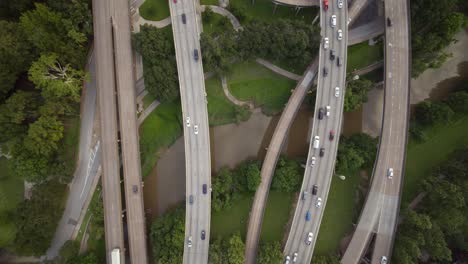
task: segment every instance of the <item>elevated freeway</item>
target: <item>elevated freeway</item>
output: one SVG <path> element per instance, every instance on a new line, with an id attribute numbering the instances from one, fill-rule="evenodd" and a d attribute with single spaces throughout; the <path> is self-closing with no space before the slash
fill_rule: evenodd
<path id="1" fill-rule="evenodd" d="M 409 108 L 410 48 L 409 2 L 405 0 L 385 1 L 385 14 L 391 21 L 392 25 L 388 24 L 385 31 L 385 76 L 384 80 L 385 92 L 383 119 L 379 148 L 373 174 L 371 187 L 357 226 L 350 243 L 342 259 L 342 263 L 359 263 L 370 242 L 371 237 L 374 232 L 376 236 L 371 263 L 378 263 L 384 258 L 390 260 L 396 228 L 403 180 L 407 137 Z M 394 176 L 390 177 L 390 167 L 393 171 Z"/>
<path id="2" fill-rule="evenodd" d="M 110 263 L 110 253 L 114 248 L 124 249 L 124 244 L 120 180 L 120 168 L 117 129 L 118 131 L 116 100 L 116 78 L 114 68 L 113 40 L 110 1 L 97 0 L 92 1 L 93 13 L 94 45 L 96 60 L 96 81 L 98 94 L 99 114 L 101 145 L 102 178 L 105 232 L 106 248 L 108 263 Z M 124 259 L 123 250 L 121 250 L 121 258 Z"/>
<path id="3" fill-rule="evenodd" d="M 327 200 L 329 190 L 334 171 L 336 157 L 342 123 L 342 117 L 344 102 L 346 71 L 347 43 L 348 38 L 346 1 L 343 1 L 344 7 L 339 9 L 335 2 L 331 2 L 327 11 L 321 8 L 321 35 L 329 41 L 329 48 L 325 48 L 325 43 L 321 43 L 319 58 L 319 70 L 317 90 L 314 119 L 312 130 L 307 164 L 301 189 L 301 197 L 297 205 L 287 242 L 284 249 L 284 254 L 292 258 L 296 253 L 299 263 L 310 263 L 315 245 Z M 338 29 L 342 30 L 342 41 L 336 37 Z M 336 27 L 331 24 L 332 16 L 336 16 Z M 323 120 L 319 115 L 319 108 L 323 113 Z M 335 54 L 336 59 L 331 56 L 332 50 Z M 324 69 L 328 69 L 328 74 L 324 74 Z M 339 59 L 342 65 L 338 66 Z M 313 138 L 319 137 L 318 141 Z"/>
<path id="4" fill-rule="evenodd" d="M 169 5 L 170 9 L 180 89 L 184 131 L 185 158 L 186 168 L 186 212 L 183 263 L 192 263 L 199 264 L 208 262 L 208 254 L 210 235 L 211 198 L 211 165 L 210 152 L 209 129 L 206 94 L 202 61 L 202 56 L 200 52 L 200 17 L 197 12 L 196 1 L 170 1 Z"/>

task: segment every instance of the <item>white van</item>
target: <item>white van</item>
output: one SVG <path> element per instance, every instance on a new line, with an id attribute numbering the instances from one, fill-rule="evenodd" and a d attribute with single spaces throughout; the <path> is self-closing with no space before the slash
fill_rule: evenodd
<path id="1" fill-rule="evenodd" d="M 319 147 L 319 142 L 320 144 L 319 137 L 320 136 L 315 136 L 314 138 L 313 147 L 314 149 L 318 149 Z"/>

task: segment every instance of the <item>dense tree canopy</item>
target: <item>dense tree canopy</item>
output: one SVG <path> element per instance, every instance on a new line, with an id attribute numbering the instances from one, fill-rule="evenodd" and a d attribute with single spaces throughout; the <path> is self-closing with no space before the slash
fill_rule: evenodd
<path id="1" fill-rule="evenodd" d="M 268 243 L 261 243 L 260 246 L 257 259 L 257 263 L 260 264 L 282 264 L 283 262 L 283 255 L 281 250 L 281 246 L 279 242 L 272 242 Z"/>
<path id="2" fill-rule="evenodd" d="M 245 262 L 245 245 L 241 238 L 239 233 L 236 233 L 229 239 L 227 251 L 228 261 L 229 264 L 244 264 Z"/>
<path id="3" fill-rule="evenodd" d="M 377 138 L 373 138 L 368 135 L 363 133 L 355 134 L 348 137 L 342 136 L 340 139 L 340 143 L 338 147 L 338 150 L 336 166 L 336 171 L 339 173 L 354 172 L 360 169 L 371 167 L 373 163 L 376 155 L 377 149 Z"/>
<path id="4" fill-rule="evenodd" d="M 277 164 L 276 170 L 272 180 L 272 188 L 278 190 L 285 192 L 294 192 L 299 190 L 303 175 L 299 162 L 292 160 L 288 160 L 284 158 L 280 158 Z"/>
<path id="5" fill-rule="evenodd" d="M 370 91 L 374 84 L 369 80 L 364 78 L 360 78 L 356 80 L 351 80 L 347 82 L 345 96 L 344 107 L 344 111 L 347 112 L 355 111 L 361 107 L 363 103 L 367 102 L 368 97 L 367 96 L 368 92 Z"/>
<path id="6" fill-rule="evenodd" d="M 133 35 L 132 39 L 134 48 L 142 55 L 143 59 L 145 88 L 160 101 L 171 101 L 179 96 L 179 88 L 174 46 L 172 36 L 170 31 L 163 29 L 162 30 L 151 26 L 142 26 L 140 32 Z"/>

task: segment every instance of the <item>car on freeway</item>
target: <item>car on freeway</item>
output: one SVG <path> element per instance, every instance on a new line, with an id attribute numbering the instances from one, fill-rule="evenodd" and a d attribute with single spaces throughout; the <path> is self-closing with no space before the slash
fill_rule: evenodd
<path id="1" fill-rule="evenodd" d="M 320 208 L 322 204 L 322 200 L 319 196 L 316 202 L 316 206 L 315 204 L 316 208 Z"/>
<path id="2" fill-rule="evenodd" d="M 286 256 L 285 259 L 285 260 L 284 264 L 289 264 L 290 262 L 290 256 Z"/>
<path id="3" fill-rule="evenodd" d="M 341 8 L 339 9 L 343 8 L 343 0 L 338 0 L 337 3 L 338 8 Z"/>
<path id="4" fill-rule="evenodd" d="M 307 211 L 306 214 L 305 219 L 306 221 L 310 221 L 311 217 L 310 211 Z"/>
<path id="5" fill-rule="evenodd" d="M 203 184 L 202 187 L 203 194 L 207 194 L 207 184 Z"/>
<path id="6" fill-rule="evenodd" d="M 342 60 L 338 55 L 337 60 L 337 66 L 340 67 L 342 66 Z"/>
<path id="7" fill-rule="evenodd" d="M 182 14 L 181 18 L 182 16 L 182 19 L 183 24 L 186 24 L 186 17 L 185 13 L 183 14 Z"/>
<path id="8" fill-rule="evenodd" d="M 189 204 L 193 204 L 194 199 L 192 194 L 191 196 L 190 194 L 189 199 Z"/>
<path id="9" fill-rule="evenodd" d="M 337 19 L 336 15 L 332 15 L 331 18 L 331 27 L 335 27 L 337 23 Z"/>
<path id="10" fill-rule="evenodd" d="M 173 3 L 177 3 L 177 0 L 173 0 Z"/>
<path id="11" fill-rule="evenodd" d="M 329 40 L 327 37 L 325 39 L 324 37 L 323 44 L 324 49 L 328 49 L 329 45 Z"/>
<path id="12" fill-rule="evenodd" d="M 315 185 L 313 185 L 312 191 L 312 195 L 316 195 L 318 191 L 318 187 L 315 183 Z"/>
<path id="13" fill-rule="evenodd" d="M 339 87 L 335 87 L 335 97 L 339 97 L 340 93 L 340 88 Z"/>
<path id="14" fill-rule="evenodd" d="M 198 125 L 195 125 L 194 128 L 194 134 L 197 135 L 198 135 Z"/>
<path id="15" fill-rule="evenodd" d="M 133 185 L 132 190 L 133 188 L 133 193 L 137 193 L 138 192 L 138 188 L 137 185 Z"/>
<path id="16" fill-rule="evenodd" d="M 307 235 L 306 239 L 306 243 L 307 245 L 311 245 L 311 244 L 313 237 L 313 233 L 311 232 L 310 231 Z"/>
<path id="17" fill-rule="evenodd" d="M 324 11 L 327 11 L 328 9 L 328 3 L 329 5 L 328 0 L 323 0 L 323 5 Z"/>
<path id="18" fill-rule="evenodd" d="M 318 119 L 321 120 L 323 119 L 325 112 L 325 111 L 322 106 L 321 108 L 320 106 L 318 114 Z"/>
<path id="19" fill-rule="evenodd" d="M 294 263 L 297 262 L 298 254 L 296 251 L 293 255 L 293 260 L 292 260 Z"/>
<path id="20" fill-rule="evenodd" d="M 330 105 L 326 106 L 326 116 L 330 116 L 330 111 L 331 107 L 329 106 Z"/>
<path id="21" fill-rule="evenodd" d="M 330 60 L 334 60 L 336 56 L 336 52 L 334 50 L 330 50 Z"/>
<path id="22" fill-rule="evenodd" d="M 323 157 L 325 152 L 325 148 L 321 147 L 323 148 L 320 148 L 319 156 L 322 157 Z"/>
<path id="23" fill-rule="evenodd" d="M 304 200 L 306 200 L 308 192 L 306 191 L 305 190 L 302 194 L 302 195 L 301 199 Z"/>
<path id="24" fill-rule="evenodd" d="M 193 56 L 195 61 L 198 61 L 199 57 L 199 54 L 198 49 L 194 49 Z"/>
<path id="25" fill-rule="evenodd" d="M 387 18 L 387 26 L 390 27 L 393 25 L 391 20 L 388 16 Z"/>
<path id="26" fill-rule="evenodd" d="M 338 40 L 342 40 L 343 36 L 342 30 L 340 29 L 338 29 L 337 34 L 337 38 Z"/>
<path id="27" fill-rule="evenodd" d="M 323 70 L 323 75 L 324 77 L 328 75 L 328 68 L 324 67 Z"/>
<path id="28" fill-rule="evenodd" d="M 387 264 L 387 257 L 386 256 L 382 256 L 380 263 L 383 264 Z"/>
<path id="29" fill-rule="evenodd" d="M 206 236 L 205 230 L 202 230 L 201 233 L 201 240 L 205 240 Z"/>
<path id="30" fill-rule="evenodd" d="M 391 179 L 393 178 L 393 174 L 394 174 L 393 168 L 388 168 L 387 172 L 387 176 L 390 180 Z"/>
<path id="31" fill-rule="evenodd" d="M 329 135 L 329 139 L 331 142 L 334 138 L 335 136 L 335 131 L 334 130 L 330 130 Z"/>
<path id="32" fill-rule="evenodd" d="M 312 157 L 310 162 L 310 166 L 313 167 L 316 163 L 316 158 L 314 157 Z"/>
<path id="33" fill-rule="evenodd" d="M 188 239 L 187 244 L 190 249 L 192 246 L 192 236 L 189 236 Z"/>
<path id="34" fill-rule="evenodd" d="M 191 121 L 190 117 L 187 116 L 186 119 L 186 123 L 187 127 L 190 127 L 190 121 Z"/>
<path id="35" fill-rule="evenodd" d="M 315 136 L 314 139 L 313 147 L 316 149 L 319 148 L 320 139 L 319 136 Z"/>

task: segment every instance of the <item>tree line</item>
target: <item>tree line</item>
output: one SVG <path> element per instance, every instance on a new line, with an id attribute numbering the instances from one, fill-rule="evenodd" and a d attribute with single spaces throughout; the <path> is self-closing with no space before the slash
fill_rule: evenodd
<path id="1" fill-rule="evenodd" d="M 9 152 L 12 157 L 9 163 L 15 176 L 35 184 L 32 190 L 32 198 L 20 203 L 16 211 L 5 218 L 16 223 L 16 237 L 7 248 L 19 254 L 42 255 L 50 243 L 63 209 L 66 185 L 71 179 L 74 164 L 74 160 L 67 160 L 64 154 L 63 139 L 65 129 L 64 122 L 78 115 L 81 87 L 86 77 L 84 70 L 87 49 L 92 31 L 92 17 L 87 0 L 50 0 L 44 1 L 23 0 L 19 1 L 0 1 L 0 81 L 0 143 L 3 152 Z"/>
<path id="2" fill-rule="evenodd" d="M 419 191 L 425 195 L 421 202 L 414 209 L 408 208 L 404 209 L 402 213 L 403 221 L 398 230 L 395 245 L 394 256 L 395 262 L 403 264 L 420 262 L 431 263 L 456 263 L 466 261 L 466 253 L 468 249 L 468 208 L 467 204 L 468 194 L 468 145 L 456 151 L 441 165 L 433 168 L 420 184 Z"/>

